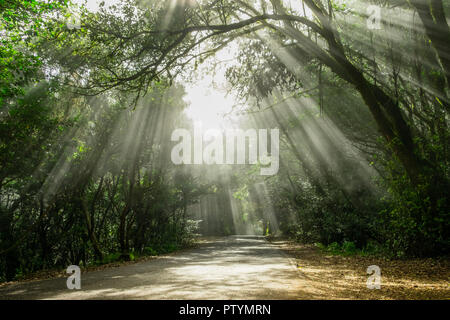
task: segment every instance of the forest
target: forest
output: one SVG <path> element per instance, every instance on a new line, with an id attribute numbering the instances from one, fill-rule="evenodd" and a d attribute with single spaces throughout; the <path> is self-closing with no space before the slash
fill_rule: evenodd
<path id="1" fill-rule="evenodd" d="M 398 259 L 448 256 L 450 245 L 449 165 L 450 65 L 450 2 L 439 0 L 131 0 L 118 1 L 0 0 L 0 282 L 12 281 L 41 270 L 65 268 L 69 265 L 89 266 L 169 253 L 194 245 L 199 236 L 260 235 L 269 237 L 282 235 L 297 242 Z M 212 160 L 195 154 L 195 129 L 218 133 L 233 129 L 246 133 L 241 149 L 256 147 L 254 159 L 230 158 L 228 162 L 209 142 L 215 137 L 199 137 L 204 146 L 214 150 Z M 183 149 L 183 161 L 173 162 L 177 128 L 192 132 L 193 150 Z M 269 162 L 260 157 L 263 142 L 267 142 L 266 155 L 279 165 L 271 174 L 260 174 Z"/>

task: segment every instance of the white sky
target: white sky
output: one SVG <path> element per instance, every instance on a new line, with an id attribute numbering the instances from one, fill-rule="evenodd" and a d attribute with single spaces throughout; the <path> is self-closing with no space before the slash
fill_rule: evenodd
<path id="1" fill-rule="evenodd" d="M 72 0 L 74 3 L 80 6 L 84 6 L 91 11 L 96 12 L 94 11 L 98 11 L 99 7 L 99 3 L 103 2 L 101 1 L 103 0 Z M 111 5 L 118 4 L 122 1 L 120 0 L 104 0 L 105 6 L 107 7 Z"/>
<path id="2" fill-rule="evenodd" d="M 221 63 L 221 67 L 217 68 L 215 76 L 213 76 L 199 68 L 198 72 L 204 72 L 204 77 L 192 84 L 185 84 L 186 94 L 185 100 L 190 104 L 185 113 L 194 121 L 201 124 L 204 129 L 212 128 L 223 129 L 231 126 L 230 122 L 224 119 L 223 115 L 230 112 L 235 102 L 231 96 L 226 96 L 225 90 L 218 90 L 212 85 L 213 80 L 218 87 L 224 87 L 226 83 L 225 74 L 226 67 Z M 90 10 L 96 12 L 99 8 L 99 4 L 102 0 L 72 0 L 78 5 L 85 6 Z M 222 49 L 218 55 L 218 60 L 226 60 L 232 57 L 237 50 L 237 46 L 230 45 L 230 49 Z M 120 2 L 120 0 L 104 0 L 106 7 Z"/>
<path id="3" fill-rule="evenodd" d="M 203 76 L 200 80 L 193 83 L 185 84 L 187 94 L 185 100 L 190 103 L 186 111 L 187 115 L 193 120 L 202 124 L 203 128 L 211 128 L 224 129 L 232 126 L 233 117 L 224 118 L 224 114 L 229 113 L 236 102 L 232 95 L 227 95 L 225 88 L 227 82 L 225 75 L 227 64 L 221 62 L 216 68 L 214 76 L 209 72 L 200 66 L 198 70 Z M 216 58 L 220 61 L 228 60 L 233 57 L 238 49 L 237 45 L 231 43 L 228 48 L 223 49 L 216 54 Z"/>

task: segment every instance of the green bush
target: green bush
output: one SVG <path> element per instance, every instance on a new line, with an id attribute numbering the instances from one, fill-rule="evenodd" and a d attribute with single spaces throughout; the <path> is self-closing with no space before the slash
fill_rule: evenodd
<path id="1" fill-rule="evenodd" d="M 450 246 L 449 232 L 450 228 L 450 213 L 448 209 L 448 202 L 447 195 L 448 189 L 438 182 L 429 181 L 422 184 L 415 188 L 412 187 L 406 177 L 402 177 L 391 180 L 389 191 L 390 195 L 388 207 L 380 212 L 380 234 L 385 239 L 386 247 L 395 256 L 399 258 L 406 256 L 428 256 L 448 254 Z M 430 193 L 434 199 L 429 198 Z"/>
<path id="2" fill-rule="evenodd" d="M 327 247 L 327 251 L 334 254 L 339 254 L 341 252 L 341 248 L 339 244 L 336 242 L 334 242 L 330 244 Z"/>
<path id="3" fill-rule="evenodd" d="M 108 254 L 104 256 L 102 261 L 101 262 L 97 262 L 97 264 L 106 264 L 118 261 L 120 260 L 121 254 L 120 252 L 118 252 L 114 253 Z"/>
<path id="4" fill-rule="evenodd" d="M 364 251 L 358 250 L 354 242 L 349 241 L 345 241 L 341 244 L 337 243 L 339 242 L 334 242 L 328 245 L 325 245 L 321 243 L 316 243 L 315 246 L 321 250 L 321 251 L 335 255 L 349 255 L 360 254 Z"/>
<path id="5" fill-rule="evenodd" d="M 144 255 L 150 256 L 154 256 L 158 255 L 158 252 L 151 247 L 145 247 L 143 251 Z"/>
<path id="6" fill-rule="evenodd" d="M 355 254 L 357 250 L 355 243 L 350 241 L 344 241 L 343 245 L 342 243 L 341 251 L 345 254 Z"/>

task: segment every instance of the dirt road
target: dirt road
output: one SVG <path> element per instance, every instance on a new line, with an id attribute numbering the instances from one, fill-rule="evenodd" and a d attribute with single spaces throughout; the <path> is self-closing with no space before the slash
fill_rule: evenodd
<path id="1" fill-rule="evenodd" d="M 292 262 L 284 253 L 275 246 L 270 244 L 261 237 L 231 236 L 216 239 L 206 243 L 197 248 L 139 263 L 85 273 L 81 274 L 81 290 L 68 290 L 66 284 L 66 278 L 60 278 L 7 285 L 0 288 L 0 299 L 298 299 L 300 287 L 299 274 Z"/>
<path id="2" fill-rule="evenodd" d="M 313 247 L 285 241 L 267 242 L 263 237 L 251 236 L 232 236 L 205 240 L 198 248 L 185 250 L 145 261 L 113 267 L 106 266 L 101 270 L 81 273 L 81 290 L 68 290 L 66 284 L 67 277 L 7 284 L 0 287 L 0 299 L 253 299 L 450 299 L 450 266 L 448 260 L 439 261 L 429 260 L 391 261 L 369 257 L 352 257 L 330 256 Z M 380 290 L 369 290 L 366 284 L 368 276 L 366 270 L 369 265 L 377 265 L 381 268 L 382 282 Z"/>

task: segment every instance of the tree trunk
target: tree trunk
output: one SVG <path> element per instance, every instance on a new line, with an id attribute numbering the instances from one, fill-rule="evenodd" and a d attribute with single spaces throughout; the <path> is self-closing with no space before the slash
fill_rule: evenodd
<path id="1" fill-rule="evenodd" d="M 129 259 L 129 249 L 127 244 L 126 235 L 126 218 L 130 209 L 129 208 L 129 204 L 126 204 L 122 211 L 120 216 L 119 229 L 119 241 L 121 252 L 121 258 L 127 260 Z"/>
<path id="2" fill-rule="evenodd" d="M 82 206 L 82 210 L 84 214 L 87 228 L 88 232 L 89 240 L 90 240 L 94 250 L 95 258 L 100 261 L 104 260 L 103 259 L 103 255 L 99 245 L 91 219 L 91 215 L 88 209 L 88 206 L 86 202 L 86 199 L 83 198 L 81 201 Z"/>

